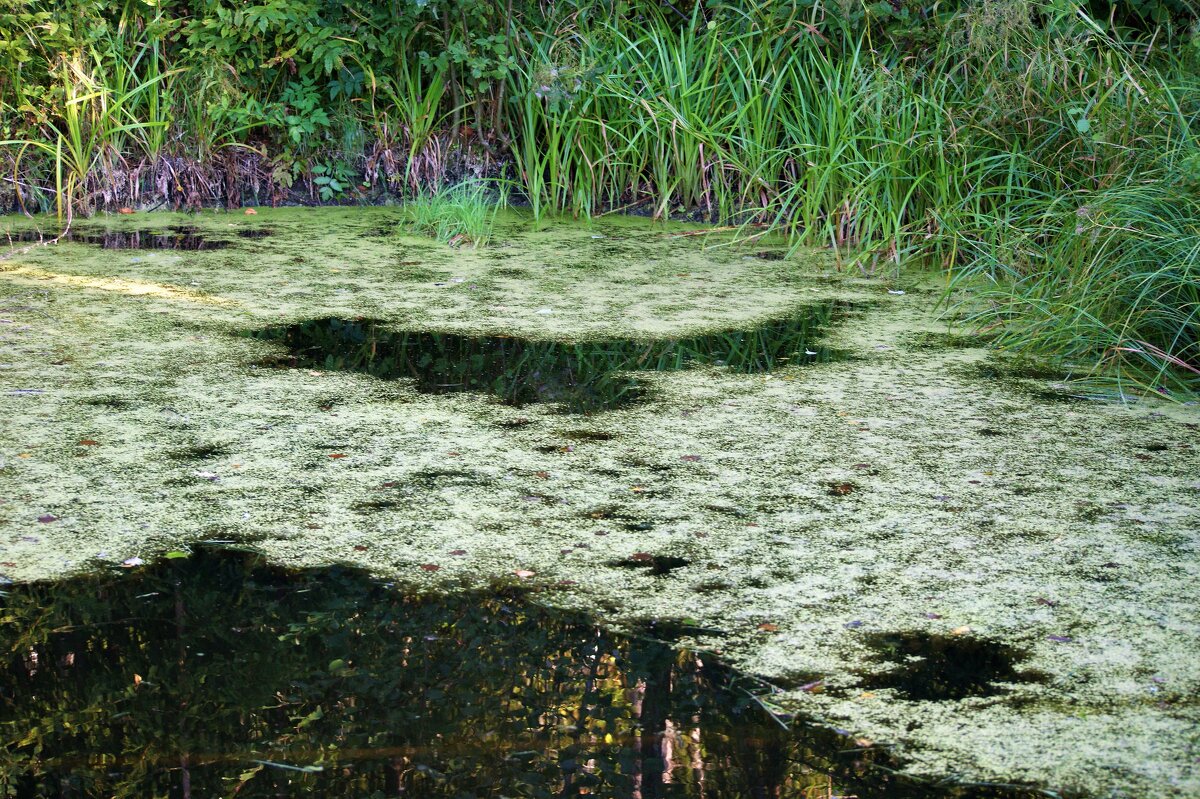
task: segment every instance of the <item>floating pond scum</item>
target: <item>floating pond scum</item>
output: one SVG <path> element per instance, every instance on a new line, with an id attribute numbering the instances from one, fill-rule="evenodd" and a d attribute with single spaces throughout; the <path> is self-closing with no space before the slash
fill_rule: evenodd
<path id="1" fill-rule="evenodd" d="M 730 330 L 686 338 L 604 340 L 576 342 L 545 341 L 503 336 L 466 336 L 458 334 L 397 330 L 374 320 L 323 319 L 249 332 L 254 337 L 283 343 L 289 354 L 259 362 L 259 366 L 356 371 L 384 379 L 408 378 L 421 393 L 441 394 L 465 391 L 492 394 L 508 405 L 520 406 L 536 402 L 560 404 L 566 411 L 586 413 L 622 407 L 645 399 L 647 390 L 636 373 L 674 371 L 702 365 L 722 367 L 738 373 L 764 373 L 788 365 L 835 361 L 841 353 L 814 343 L 827 326 L 850 309 L 847 303 L 828 302 L 810 307 L 798 315 L 743 330 Z"/>
<path id="2" fill-rule="evenodd" d="M 0 633 L 0 795 L 16 797 L 397 797 L 569 796 L 858 798 L 1015 797 L 1032 795 L 1014 787 L 928 785 L 898 777 L 886 752 L 857 744 L 832 731 L 770 714 L 761 699 L 768 686 L 733 673 L 705 653 L 677 650 L 653 638 L 612 634 L 585 616 L 546 609 L 529 591 L 511 587 L 452 595 L 415 595 L 344 566 L 298 571 L 271 567 L 251 552 L 205 545 L 193 553 L 174 552 L 153 565 L 5 588 Z"/>

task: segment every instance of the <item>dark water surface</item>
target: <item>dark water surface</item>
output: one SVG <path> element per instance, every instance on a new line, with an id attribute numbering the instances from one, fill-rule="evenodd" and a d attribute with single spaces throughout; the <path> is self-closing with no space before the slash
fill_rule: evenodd
<path id="1" fill-rule="evenodd" d="M 285 343 L 290 355 L 259 364 L 283 368 L 313 368 L 362 372 L 384 379 L 410 378 L 419 392 L 437 394 L 467 391 L 490 394 L 515 407 L 537 402 L 558 403 L 567 411 L 585 413 L 620 407 L 644 400 L 647 390 L 636 372 L 675 371 L 699 365 L 718 365 L 739 373 L 762 373 L 790 365 L 833 361 L 840 356 L 836 351 L 813 344 L 827 326 L 850 309 L 845 303 L 828 302 L 811 307 L 793 317 L 742 330 L 729 330 L 701 336 L 669 339 L 620 339 L 570 343 L 497 336 L 474 336 L 416 331 L 398 331 L 372 320 L 321 319 L 288 326 L 251 331 L 248 336 Z"/>
<path id="2" fill-rule="evenodd" d="M 794 797 L 798 799 L 1021 796 L 1003 789 L 931 787 L 904 781 L 871 763 L 892 765 L 881 751 L 863 751 L 833 732 L 794 723 L 787 729 L 752 697 L 763 685 L 737 676 L 708 657 L 647 639 L 617 636 L 583 616 L 547 610 L 516 588 L 438 597 L 414 596 L 344 566 L 295 572 L 271 567 L 251 554 L 203 546 L 189 556 L 59 582 L 5 586 L 0 614 L 0 797 L 555 797 Z"/>
<path id="3" fill-rule="evenodd" d="M 87 228 L 71 229 L 62 235 L 61 241 L 94 245 L 106 249 L 172 250 L 214 250 L 228 247 L 231 242 L 227 240 L 209 238 L 197 228 L 186 226 L 172 226 L 164 230 L 134 231 L 112 231 Z M 8 240 L 14 244 L 40 242 L 55 237 L 52 233 L 43 234 L 35 231 L 24 231 L 7 234 Z M 246 235 L 245 230 L 237 235 Z"/>

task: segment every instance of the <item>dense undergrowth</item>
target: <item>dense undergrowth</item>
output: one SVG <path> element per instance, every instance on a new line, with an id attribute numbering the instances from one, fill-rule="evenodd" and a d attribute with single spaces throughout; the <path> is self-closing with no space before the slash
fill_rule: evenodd
<path id="1" fill-rule="evenodd" d="M 662 216 L 682 211 L 753 236 L 782 231 L 797 246 L 831 246 L 845 265 L 873 271 L 937 263 L 969 297 L 961 310 L 1009 347 L 1091 377 L 1118 378 L 1141 390 L 1189 394 L 1200 388 L 1200 153 L 1196 140 L 1200 96 L 1193 8 L 1184 0 L 1082 4 L 1065 0 L 961 0 L 943 2 L 831 0 L 653 3 L 579 0 L 557 3 L 475 0 L 341 3 L 330 0 L 167 0 L 158 4 L 125 0 L 0 0 L 0 136 L 11 207 L 71 214 L 121 206 L 377 201 L 390 196 L 433 197 L 410 221 L 450 239 L 460 232 L 439 230 L 436 207 L 469 199 L 452 184 L 494 180 L 541 215 L 635 209 Z M 487 210 L 471 206 L 469 218 L 486 219 Z"/>

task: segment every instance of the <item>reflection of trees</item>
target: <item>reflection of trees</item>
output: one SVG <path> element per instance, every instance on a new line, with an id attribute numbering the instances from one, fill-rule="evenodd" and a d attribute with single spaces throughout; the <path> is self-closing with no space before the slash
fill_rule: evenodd
<path id="1" fill-rule="evenodd" d="M 242 797 L 527 796 L 726 797 L 829 796 L 830 778 L 803 765 L 824 762 L 808 749 L 815 739 L 795 738 L 763 715 L 751 698 L 721 689 L 729 675 L 701 658 L 654 643 L 615 637 L 578 617 L 552 613 L 509 591 L 435 598 L 412 598 L 344 568 L 292 573 L 264 568 L 253 556 L 203 551 L 145 569 L 59 583 L 14 587 L 4 599 L 0 644 L 7 660 L 0 679 L 0 795 L 60 797 Z"/>
<path id="2" fill-rule="evenodd" d="M 825 349 L 808 356 L 805 351 L 837 310 L 829 303 L 797 317 L 752 328 L 679 339 L 615 340 L 569 343 L 502 337 L 468 337 L 451 334 L 386 330 L 375 322 L 328 319 L 260 331 L 256 336 L 286 342 L 295 357 L 286 364 L 363 372 L 382 378 L 412 378 L 418 390 L 430 393 L 474 391 L 492 394 L 515 406 L 538 402 L 563 403 L 569 410 L 586 412 L 616 407 L 638 400 L 645 393 L 634 376 L 637 371 L 674 371 L 696 364 L 720 365 L 741 373 L 764 372 L 792 363 L 832 360 L 833 353 Z"/>

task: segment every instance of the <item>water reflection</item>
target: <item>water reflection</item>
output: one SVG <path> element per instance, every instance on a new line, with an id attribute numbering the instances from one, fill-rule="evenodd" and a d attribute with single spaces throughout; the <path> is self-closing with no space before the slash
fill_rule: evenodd
<path id="1" fill-rule="evenodd" d="M 19 797 L 478 797 L 610 796 L 649 799 L 656 797 L 829 797 L 1001 796 L 991 788 L 977 793 L 920 787 L 867 767 L 869 755 L 849 753 L 839 737 L 819 730 L 791 732 L 771 718 L 726 670 L 698 655 L 608 633 L 583 617 L 548 611 L 513 591 L 445 597 L 414 597 L 344 567 L 297 572 L 268 568 L 254 555 L 205 548 L 188 557 L 162 560 L 154 566 L 53 583 L 7 587 L 0 628 L 0 795 Z"/>
<path id="2" fill-rule="evenodd" d="M 416 331 L 395 331 L 371 320 L 323 319 L 251 332 L 254 337 L 282 342 L 291 350 L 287 357 L 267 361 L 263 365 L 358 371 L 385 379 L 406 378 L 413 380 L 418 391 L 437 394 L 470 391 L 490 394 L 515 407 L 537 402 L 558 403 L 571 412 L 590 412 L 620 407 L 643 399 L 647 388 L 637 380 L 637 372 L 678 370 L 701 364 L 722 366 L 740 373 L 768 372 L 785 365 L 833 361 L 839 353 L 812 343 L 823 329 L 847 307 L 839 302 L 816 305 L 797 316 L 752 328 L 679 339 L 624 339 L 571 343 L 496 336 L 476 337 Z"/>
<path id="3" fill-rule="evenodd" d="M 94 245 L 106 249 L 174 250 L 216 250 L 229 246 L 230 242 L 226 240 L 207 238 L 198 228 L 187 226 L 171 226 L 165 230 L 151 231 L 102 231 L 91 229 L 72 229 L 61 235 L 61 241 Z M 10 233 L 6 235 L 11 244 L 38 242 L 53 238 L 55 234 L 45 234 L 35 231 L 24 231 L 19 233 Z"/>

